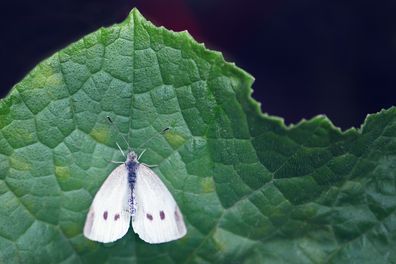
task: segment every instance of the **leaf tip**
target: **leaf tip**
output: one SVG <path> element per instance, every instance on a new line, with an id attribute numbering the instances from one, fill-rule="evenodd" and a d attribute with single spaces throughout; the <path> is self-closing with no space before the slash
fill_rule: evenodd
<path id="1" fill-rule="evenodd" d="M 132 19 L 132 21 L 141 20 L 146 20 L 144 16 L 141 13 L 135 6 L 130 12 L 128 17 Z"/>

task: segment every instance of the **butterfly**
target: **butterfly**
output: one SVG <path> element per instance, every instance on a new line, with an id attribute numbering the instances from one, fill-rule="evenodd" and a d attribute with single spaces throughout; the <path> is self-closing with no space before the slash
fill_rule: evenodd
<path id="1" fill-rule="evenodd" d="M 91 240 L 105 243 L 112 242 L 123 237 L 127 233 L 131 221 L 134 232 L 138 234 L 141 239 L 152 244 L 168 242 L 183 237 L 187 231 L 181 212 L 174 198 L 160 178 L 145 164 L 139 163 L 137 155 L 134 151 L 129 151 L 125 162 L 114 169 L 104 182 L 95 196 L 86 218 L 83 232 L 85 237 Z"/>

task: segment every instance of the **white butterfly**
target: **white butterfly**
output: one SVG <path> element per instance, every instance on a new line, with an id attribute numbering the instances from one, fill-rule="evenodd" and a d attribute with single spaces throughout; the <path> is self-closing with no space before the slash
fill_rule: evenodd
<path id="1" fill-rule="evenodd" d="M 183 217 L 177 204 L 168 189 L 156 174 L 144 164 L 139 163 L 136 153 L 132 151 L 127 154 L 127 158 L 125 162 L 114 169 L 102 185 L 96 195 L 88 212 L 84 228 L 84 236 L 88 239 L 105 243 L 114 241 L 124 236 L 128 230 L 131 217 L 132 219 L 132 225 L 134 232 L 138 234 L 141 239 L 149 243 L 162 243 L 178 239 L 184 236 L 187 232 L 184 222 Z"/>

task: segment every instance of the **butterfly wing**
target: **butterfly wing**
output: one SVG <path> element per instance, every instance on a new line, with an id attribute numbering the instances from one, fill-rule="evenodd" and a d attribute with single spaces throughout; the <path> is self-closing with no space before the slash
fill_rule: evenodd
<path id="1" fill-rule="evenodd" d="M 107 243 L 108 242 L 112 242 L 124 236 L 127 232 L 130 224 L 129 201 L 131 194 L 130 188 L 128 182 L 128 172 L 125 164 L 122 164 L 114 169 L 102 185 L 96 195 L 88 212 L 84 228 L 84 236 L 91 240 Z"/>
<path id="2" fill-rule="evenodd" d="M 140 164 L 136 172 L 136 182 L 134 190 L 136 202 L 136 214 L 132 220 L 132 224 L 134 231 L 138 234 L 141 239 L 149 243 L 162 243 L 178 239 L 182 237 L 186 234 L 186 229 L 182 215 L 172 195 L 165 185 L 153 171 L 143 164 Z"/>

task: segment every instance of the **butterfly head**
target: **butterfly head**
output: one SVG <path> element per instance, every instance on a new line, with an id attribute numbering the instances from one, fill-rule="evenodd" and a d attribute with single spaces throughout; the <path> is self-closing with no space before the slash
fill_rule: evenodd
<path id="1" fill-rule="evenodd" d="M 127 155 L 127 160 L 130 161 L 137 161 L 137 156 L 135 152 L 133 151 L 129 151 Z"/>

